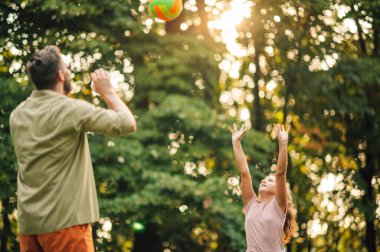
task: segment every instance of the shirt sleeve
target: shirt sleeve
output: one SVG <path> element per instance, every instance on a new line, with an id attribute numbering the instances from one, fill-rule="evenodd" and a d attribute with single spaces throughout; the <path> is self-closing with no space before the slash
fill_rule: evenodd
<path id="1" fill-rule="evenodd" d="M 287 213 L 287 207 L 283 213 L 278 203 L 277 202 L 277 201 L 274 197 L 273 202 L 275 210 L 278 215 L 278 216 L 283 217 L 285 217 Z"/>
<path id="2" fill-rule="evenodd" d="M 253 203 L 257 198 L 257 197 L 255 194 L 249 201 L 247 205 L 245 205 L 242 211 L 245 215 L 246 215 L 249 209 Z"/>
<path id="3" fill-rule="evenodd" d="M 75 129 L 79 132 L 91 132 L 108 136 L 114 136 L 127 135 L 131 130 L 131 122 L 123 111 L 116 111 L 95 106 L 88 102 L 74 99 L 71 106 L 72 110 L 71 117 Z"/>

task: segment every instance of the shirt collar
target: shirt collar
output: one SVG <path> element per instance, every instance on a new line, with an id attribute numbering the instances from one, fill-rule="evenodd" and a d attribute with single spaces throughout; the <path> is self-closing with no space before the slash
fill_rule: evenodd
<path id="1" fill-rule="evenodd" d="M 45 89 L 43 90 L 33 90 L 31 96 L 34 97 L 50 96 L 55 95 L 53 96 L 59 95 L 60 95 L 60 94 L 52 90 Z"/>

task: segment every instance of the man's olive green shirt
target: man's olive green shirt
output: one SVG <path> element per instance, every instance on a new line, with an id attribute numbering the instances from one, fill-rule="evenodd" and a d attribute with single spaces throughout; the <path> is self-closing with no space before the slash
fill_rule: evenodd
<path id="1" fill-rule="evenodd" d="M 131 129 L 131 124 L 125 113 L 97 107 L 85 101 L 71 98 L 49 90 L 36 90 L 13 111 L 10 117 L 10 129 L 19 168 L 17 182 L 17 210 L 20 230 L 20 234 L 38 234 L 50 232 L 76 225 L 96 222 L 99 218 L 99 213 L 97 196 L 89 146 L 86 131 L 106 135 L 126 135 Z"/>

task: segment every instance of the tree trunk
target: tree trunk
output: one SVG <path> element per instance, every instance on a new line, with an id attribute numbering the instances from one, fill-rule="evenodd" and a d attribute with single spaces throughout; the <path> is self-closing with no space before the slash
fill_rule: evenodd
<path id="1" fill-rule="evenodd" d="M 366 171 L 367 175 L 363 176 L 363 180 L 365 180 L 367 187 L 365 191 L 365 195 L 363 196 L 362 201 L 363 204 L 365 209 L 367 209 L 368 210 L 364 212 L 366 224 L 365 245 L 366 247 L 368 252 L 375 252 L 377 251 L 376 244 L 376 231 L 374 223 L 375 219 L 375 214 L 376 206 L 372 206 L 375 204 L 375 200 L 373 196 L 373 189 L 371 185 L 372 176 L 370 175 L 369 175 Z M 371 169 L 370 167 L 366 168 L 363 169 Z"/>
<path id="2" fill-rule="evenodd" d="M 255 47 L 256 50 L 254 58 L 254 63 L 256 67 L 256 70 L 253 77 L 254 77 L 254 83 L 255 85 L 253 90 L 254 100 L 252 108 L 252 112 L 251 123 L 252 127 L 257 130 L 262 131 L 264 130 L 264 121 L 262 108 L 260 103 L 259 90 L 259 83 L 258 83 L 261 77 L 259 62 L 260 53 L 258 48 Z"/>
<path id="3" fill-rule="evenodd" d="M 376 151 L 378 147 L 374 141 L 372 134 L 374 134 L 376 131 L 374 124 L 375 119 L 369 115 L 365 113 L 365 124 L 367 131 L 366 140 L 367 140 L 366 144 L 365 157 L 365 167 L 360 169 L 359 172 L 362 178 L 365 183 L 365 187 L 364 189 L 365 193 L 362 199 L 362 203 L 366 211 L 364 212 L 366 224 L 365 244 L 367 248 L 368 252 L 377 252 L 376 243 L 376 231 L 374 223 L 376 214 L 376 197 L 371 183 L 374 176 L 374 171 L 379 169 L 379 167 L 376 167 L 376 157 L 377 159 Z M 369 96 L 369 94 L 366 95 Z"/>
<path id="4" fill-rule="evenodd" d="M 208 18 L 207 13 L 205 10 L 206 5 L 205 4 L 205 0 L 197 0 L 196 3 L 198 10 L 198 14 L 201 20 L 201 22 L 199 26 L 199 34 L 203 35 L 206 38 L 210 38 L 210 36 L 207 24 L 208 24 Z"/>
<path id="5" fill-rule="evenodd" d="M 379 46 L 380 41 L 378 40 L 380 40 L 379 35 L 380 37 L 380 28 L 377 26 L 380 25 L 380 24 L 373 24 L 374 26 L 373 25 L 374 33 L 374 43 L 373 54 L 374 56 L 378 56 L 380 53 L 379 48 L 380 44 Z"/>
<path id="6" fill-rule="evenodd" d="M 365 241 L 368 252 L 375 252 L 377 251 L 376 246 L 376 231 L 374 225 L 373 220 L 367 220 L 367 217 L 366 219 L 366 234 Z"/>
<path id="7" fill-rule="evenodd" d="M 290 93 L 287 87 L 285 87 L 285 103 L 283 109 L 283 124 L 287 123 L 286 122 L 286 120 L 288 113 L 288 109 L 289 99 Z"/>
<path id="8" fill-rule="evenodd" d="M 366 44 L 365 46 L 365 41 L 362 28 L 359 22 L 359 18 L 357 17 L 358 13 L 355 13 L 353 14 L 357 16 L 354 18 L 356 26 L 357 26 L 359 39 L 359 45 L 360 51 L 362 54 L 363 55 L 367 55 Z M 354 6 L 352 4 L 350 9 L 355 10 Z"/>

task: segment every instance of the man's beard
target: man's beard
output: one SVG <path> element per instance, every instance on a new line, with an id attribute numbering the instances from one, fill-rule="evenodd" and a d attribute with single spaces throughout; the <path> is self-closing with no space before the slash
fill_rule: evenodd
<path id="1" fill-rule="evenodd" d="M 66 95 L 72 90 L 71 81 L 71 77 L 69 73 L 65 73 L 64 78 L 64 91 Z"/>

